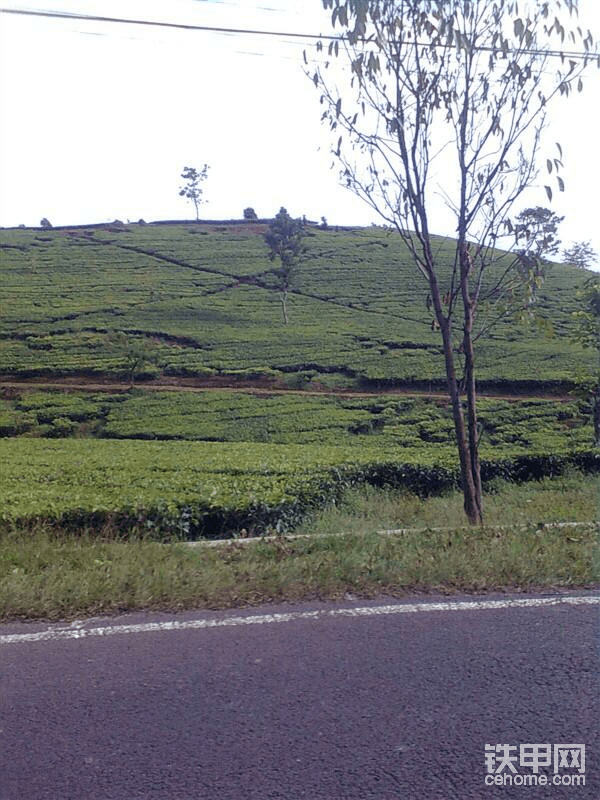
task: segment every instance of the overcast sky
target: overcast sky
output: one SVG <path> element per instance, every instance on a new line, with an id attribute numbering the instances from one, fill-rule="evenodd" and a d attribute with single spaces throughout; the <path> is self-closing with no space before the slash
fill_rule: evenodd
<path id="1" fill-rule="evenodd" d="M 329 133 L 320 121 L 319 93 L 303 72 L 302 51 L 310 43 L 289 38 L 193 31 L 0 14 L 0 226 L 37 225 L 44 216 L 55 225 L 121 220 L 193 218 L 193 208 L 178 196 L 183 166 L 210 166 L 201 217 L 213 219 L 240 218 L 245 207 L 253 206 L 260 217 L 272 217 L 283 204 L 293 215 L 318 220 L 324 215 L 331 224 L 377 224 L 377 215 L 341 186 L 331 160 Z M 39 0 L 20 2 L 0 0 L 0 8 L 56 11 L 214 26 L 315 34 L 330 32 L 329 17 L 319 0 Z M 598 142 L 600 71 L 591 69 L 583 94 L 558 103 L 552 116 L 548 142 L 561 142 L 564 152 L 566 193 L 557 197 L 552 209 L 567 217 L 559 232 L 564 243 L 589 239 L 600 252 L 597 189 L 600 185 Z M 596 0 L 580 0 L 581 22 L 600 38 L 600 3 Z M 541 185 L 527 196 L 527 205 L 549 205 Z M 434 221 L 435 232 L 453 235 L 442 212 Z"/>

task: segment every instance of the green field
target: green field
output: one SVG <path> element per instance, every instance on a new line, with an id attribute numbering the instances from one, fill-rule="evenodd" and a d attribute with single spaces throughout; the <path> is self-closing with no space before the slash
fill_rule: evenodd
<path id="1" fill-rule="evenodd" d="M 464 529 L 461 499 L 457 494 L 424 500 L 401 491 L 356 489 L 305 528 L 306 535 L 237 540 L 209 547 L 185 542 L 164 544 L 144 538 L 116 539 L 88 529 L 73 537 L 72 531 L 42 524 L 5 531 L 0 549 L 0 619 L 76 619 L 142 609 L 154 609 L 171 612 L 188 608 L 225 608 L 285 601 L 361 598 L 422 596 L 425 591 L 440 594 L 521 591 L 563 591 L 598 586 L 599 573 L 598 524 L 588 522 L 595 510 L 600 478 L 572 474 L 531 484 L 498 486 L 488 500 L 489 521 L 484 528 Z M 578 524 L 544 525 L 545 520 L 576 520 Z M 391 528 L 403 528 L 393 533 L 379 531 Z"/>
<path id="2" fill-rule="evenodd" d="M 442 397 L 428 398 L 398 394 L 376 395 L 322 395 L 237 391 L 147 391 L 136 389 L 125 392 L 13 391 L 11 398 L 0 400 L 0 437 L 17 436 L 57 438 L 91 436 L 99 438 L 225 442 L 252 442 L 282 444 L 312 444 L 422 451 L 454 443 L 453 423 L 447 400 Z M 593 438 L 587 403 L 574 399 L 520 399 L 506 400 L 482 397 L 479 404 L 482 448 L 491 452 L 501 447 L 516 452 L 586 448 Z"/>
<path id="3" fill-rule="evenodd" d="M 75 530 L 110 529 L 112 537 L 132 533 L 160 539 L 235 536 L 245 530 L 251 534 L 287 532 L 324 507 L 336 502 L 352 486 L 368 484 L 403 488 L 423 497 L 457 488 L 458 476 L 453 449 L 447 445 L 417 449 L 276 444 L 249 442 L 187 442 L 103 441 L 95 439 L 72 439 L 15 438 L 0 440 L 0 459 L 10 466 L 0 490 L 1 520 L 6 524 L 31 525 L 42 521 Z M 563 473 L 573 467 L 590 472 L 600 472 L 600 455 L 585 450 L 557 453 L 522 453 L 501 450 L 482 462 L 485 482 L 501 479 L 520 481 Z"/>
<path id="4" fill-rule="evenodd" d="M 4 399 L 0 408 L 0 459 L 10 466 L 0 491 L 4 521 L 50 520 L 75 527 L 101 526 L 110 520 L 123 530 L 131 527 L 160 536 L 237 535 L 243 527 L 262 533 L 269 529 L 287 530 L 337 499 L 345 488 L 362 482 L 387 483 L 427 494 L 457 485 L 453 427 L 447 401 L 398 395 L 346 396 L 293 395 L 226 391 L 170 392 L 135 389 L 117 394 L 105 392 L 13 391 L 11 399 Z M 554 399 L 504 400 L 484 398 L 480 402 L 482 457 L 492 464 L 509 464 L 502 468 L 510 478 L 519 459 L 551 454 L 561 460 L 587 451 L 592 437 L 591 425 L 581 402 Z M 579 465 L 595 469 L 593 460 Z"/>
<path id="5" fill-rule="evenodd" d="M 398 238 L 381 229 L 310 230 L 307 255 L 294 277 L 288 303 L 290 324 L 283 324 L 277 278 L 263 239 L 265 224 L 184 224 L 94 226 L 51 230 L 0 230 L 0 279 L 3 304 L 0 323 L 0 618 L 62 618 L 143 608 L 220 607 L 313 597 L 400 595 L 413 591 L 479 591 L 598 585 L 598 452 L 592 449 L 591 405 L 574 391 L 580 375 L 593 366 L 593 355 L 571 342 L 577 290 L 587 275 L 568 266 L 553 265 L 537 301 L 537 320 L 527 325 L 505 321 L 478 343 L 480 441 L 485 497 L 484 527 L 465 531 L 453 428 L 447 400 L 439 338 L 427 309 L 426 292 Z M 229 537 L 227 545 L 190 547 L 187 540 Z M 442 272 L 452 244 L 441 238 L 437 243 Z M 270 533 L 274 539 L 237 540 Z"/>
<path id="6" fill-rule="evenodd" d="M 45 231 L 26 229 L 0 231 L 0 275 L 5 302 L 0 323 L 0 377 L 14 382 L 0 396 L 0 457 L 9 467 L 0 492 L 0 514 L 5 523 L 33 525 L 37 519 L 74 529 L 111 527 L 113 534 L 133 530 L 159 538 L 209 536 L 291 529 L 340 498 L 345 490 L 361 483 L 404 486 L 422 497 L 457 485 L 453 424 L 444 396 L 419 397 L 398 391 L 444 389 L 439 333 L 433 329 L 424 289 L 399 238 L 382 229 L 309 229 L 307 253 L 293 278 L 289 302 L 290 325 L 283 324 L 276 273 L 263 239 L 265 224 L 187 224 L 96 226 Z M 595 472 L 589 407 L 569 391 L 593 357 L 570 340 L 577 290 L 586 274 L 567 266 L 553 265 L 538 299 L 536 325 L 504 321 L 477 346 L 480 389 L 497 395 L 480 398 L 481 446 L 486 481 L 501 476 L 519 481 L 576 466 Z M 177 391 L 177 380 L 230 381 L 227 390 Z M 72 380 L 69 392 L 19 386 L 19 380 Z M 138 386 L 128 389 L 85 390 L 87 384 L 133 379 Z M 441 237 L 436 246 L 443 272 L 453 244 Z M 262 392 L 243 390 L 245 380 L 262 387 Z M 145 354 L 132 366 L 131 347 Z M 141 388 L 151 380 L 153 391 Z"/>
<path id="7" fill-rule="evenodd" d="M 123 375 L 127 364 L 113 334 L 118 330 L 147 345 L 155 362 L 139 368 L 139 379 L 162 373 L 173 376 L 267 376 L 286 380 L 301 388 L 311 383 L 360 386 L 444 383 L 440 341 L 426 306 L 427 291 L 399 238 L 379 228 L 330 230 L 310 229 L 307 254 L 294 276 L 289 301 L 290 325 L 283 325 L 274 264 L 269 261 L 262 224 L 139 224 L 39 231 L 29 229 L 0 231 L 0 274 L 4 304 L 0 327 L 0 374 L 17 376 L 84 375 Z M 550 269 L 537 303 L 539 325 L 521 326 L 505 321 L 479 344 L 478 373 L 481 385 L 546 388 L 574 382 L 574 366 L 590 366 L 593 356 L 569 341 L 576 290 L 585 278 L 584 272 L 557 264 Z M 437 244 L 442 272 L 452 244 L 441 237 Z"/>

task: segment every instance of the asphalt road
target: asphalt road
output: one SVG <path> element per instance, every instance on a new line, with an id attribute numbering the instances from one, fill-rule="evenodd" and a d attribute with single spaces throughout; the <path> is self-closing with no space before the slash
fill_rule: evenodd
<path id="1" fill-rule="evenodd" d="M 0 800 L 270 800 L 276 798 L 318 800 L 457 800 L 507 798 L 555 798 L 559 800 L 598 800 L 600 793 L 600 597 L 580 593 L 577 603 L 545 597 L 537 606 L 521 596 L 515 606 L 496 596 L 497 604 L 476 603 L 472 597 L 450 606 L 427 599 L 417 603 L 318 603 L 223 612 L 201 612 L 176 615 L 141 614 L 62 625 L 14 624 L 0 626 Z M 506 776 L 512 779 L 512 787 L 485 784 Z M 486 745 L 491 770 L 486 771 Z"/>

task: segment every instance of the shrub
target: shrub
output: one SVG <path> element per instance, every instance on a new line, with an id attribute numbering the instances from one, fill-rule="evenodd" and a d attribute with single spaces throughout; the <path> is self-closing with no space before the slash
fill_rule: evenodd
<path id="1" fill-rule="evenodd" d="M 47 434 L 49 437 L 56 438 L 67 438 L 72 436 L 78 424 L 67 418 L 55 418 L 52 422 Z"/>

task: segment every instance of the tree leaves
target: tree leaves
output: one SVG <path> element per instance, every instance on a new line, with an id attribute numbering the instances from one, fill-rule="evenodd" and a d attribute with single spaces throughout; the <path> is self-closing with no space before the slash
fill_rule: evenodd
<path id="1" fill-rule="evenodd" d="M 277 273 L 280 280 L 282 297 L 282 310 L 285 324 L 288 324 L 287 305 L 287 297 L 293 270 L 299 262 L 302 255 L 307 251 L 302 239 L 306 236 L 303 220 L 291 218 L 286 209 L 282 207 L 271 224 L 264 238 L 269 250 L 269 259 L 273 261 L 278 258 L 281 266 Z"/>
<path id="2" fill-rule="evenodd" d="M 181 177 L 186 182 L 184 186 L 180 187 L 179 196 L 184 197 L 192 202 L 195 208 L 197 220 L 199 216 L 198 212 L 199 206 L 203 201 L 202 198 L 203 190 L 199 184 L 207 179 L 209 165 L 205 163 L 203 167 L 200 171 L 193 167 L 188 166 L 184 167 Z"/>
<path id="3" fill-rule="evenodd" d="M 591 241 L 576 242 L 569 248 L 563 249 L 563 259 L 565 263 L 571 264 L 581 269 L 590 269 L 594 263 L 598 262 L 598 255 L 591 245 Z M 597 314 L 600 316 L 600 307 Z"/>
<path id="4" fill-rule="evenodd" d="M 538 207 L 524 209 L 516 218 L 514 228 L 515 242 L 522 247 L 524 255 L 532 259 L 539 259 L 546 255 L 553 255 L 557 253 L 560 243 L 557 237 L 557 230 L 564 218 L 557 215 L 549 209 Z M 551 200 L 552 191 L 549 186 L 545 188 L 549 191 Z"/>

